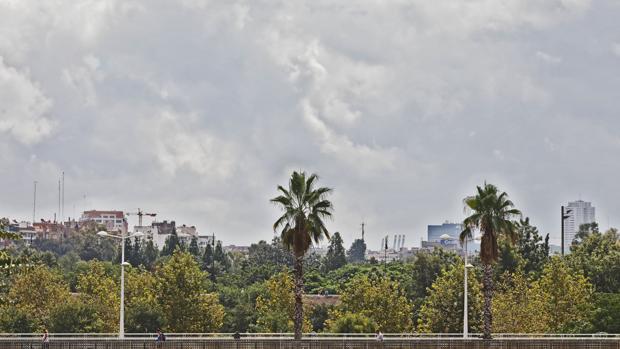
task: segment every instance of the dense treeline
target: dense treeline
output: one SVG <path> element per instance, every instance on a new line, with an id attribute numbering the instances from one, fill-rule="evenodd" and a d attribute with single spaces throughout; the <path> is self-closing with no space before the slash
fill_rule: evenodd
<path id="1" fill-rule="evenodd" d="M 248 256 L 224 252 L 220 244 L 204 249 L 179 244 L 168 246 L 161 253 L 142 241 L 134 241 L 126 246 L 126 255 L 132 266 L 126 269 L 126 332 L 151 332 L 160 327 L 172 332 L 292 332 L 294 303 L 291 255 L 276 237 L 271 243 L 263 241 L 251 245 Z M 309 254 L 304 258 L 306 295 L 339 295 L 338 305 L 305 304 L 304 331 L 369 332 L 380 329 L 384 332 L 458 332 L 462 330 L 463 294 L 463 265 L 460 256 L 441 250 L 421 253 L 409 261 L 375 264 L 353 260 L 351 250 L 346 251 L 338 234 L 333 235 L 326 257 Z M 615 229 L 602 233 L 595 227 L 584 227 L 579 240 L 571 247 L 572 253 L 564 258 L 548 256 L 548 244 L 527 219 L 519 222 L 519 237 L 515 245 L 500 243 L 500 261 L 495 265 L 496 293 L 493 302 L 495 332 L 620 332 L 620 243 Z M 7 251 L 17 264 L 13 272 L 4 274 L 0 309 L 0 332 L 32 332 L 47 328 L 55 332 L 114 332 L 118 330 L 119 287 L 118 247 L 90 232 L 59 242 L 47 241 L 29 247 L 18 244 Z M 481 263 L 474 259 L 475 267 L 469 277 L 469 300 L 470 332 L 480 332 L 482 323 Z M 90 246 L 87 253 L 78 253 L 81 243 Z M 58 248 L 67 245 L 76 246 L 72 249 Z M 359 240 L 352 245 L 364 244 Z"/>
<path id="2" fill-rule="evenodd" d="M 271 242 L 261 241 L 250 246 L 248 254 L 225 252 L 220 242 L 201 248 L 195 238 L 186 245 L 173 231 L 160 252 L 149 239 L 125 240 L 127 268 L 125 290 L 126 332 L 153 332 L 159 327 L 171 332 L 293 332 L 298 339 L 302 332 L 409 332 L 452 333 L 463 331 L 464 262 L 459 255 L 440 249 L 418 253 L 410 260 L 378 264 L 375 260 L 365 261 L 366 243 L 361 239 L 355 240 L 347 251 L 339 233 L 329 234 L 322 219 L 331 217 L 334 208 L 326 197 L 332 190 L 316 186 L 317 176 L 294 171 L 287 188 L 278 186 L 278 196 L 270 200 L 282 209 L 283 214 L 272 226 L 278 234 Z M 481 253 L 469 261 L 473 264 L 468 280 L 469 332 L 481 332 L 489 339 L 492 332 L 515 333 L 543 333 L 620 332 L 620 238 L 616 229 L 600 232 L 597 223 L 582 225 L 567 256 L 549 256 L 549 235 L 543 237 L 535 226 L 516 209 L 505 193 L 486 183 L 464 201 L 471 214 L 465 220 L 461 240 L 471 238 L 473 230 L 481 230 Z M 93 228 L 61 240 L 36 240 L 30 247 L 17 239 L 8 249 L 0 250 L 0 332 L 35 332 L 47 328 L 54 332 L 118 332 L 120 246 L 109 239 L 98 237 Z M 330 240 L 324 257 L 312 253 L 311 244 L 324 238 Z M 7 220 L 1 220 L 0 239 L 16 239 L 14 235 L 4 232 Z"/>

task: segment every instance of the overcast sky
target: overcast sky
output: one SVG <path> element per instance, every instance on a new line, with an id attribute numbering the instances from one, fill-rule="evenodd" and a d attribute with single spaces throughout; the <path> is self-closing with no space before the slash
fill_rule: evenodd
<path id="1" fill-rule="evenodd" d="M 37 218 L 52 218 L 57 209 L 57 179 L 65 170 L 65 216 L 75 216 L 84 209 L 143 209 L 216 235 L 226 243 L 245 244 L 273 237 L 271 225 L 280 212 L 268 201 L 294 169 L 320 174 L 320 184 L 334 188 L 335 219 L 327 224 L 331 231 L 340 231 L 348 247 L 364 220 L 370 248 L 377 248 L 384 234 L 406 234 L 407 245 L 419 245 L 428 225 L 464 219 L 462 199 L 486 180 L 501 187 L 542 232 L 551 234 L 552 242 L 559 243 L 559 205 L 580 198 L 594 203 L 601 227 L 620 226 L 620 1 L 549 0 L 335 1 L 155 1 L 151 0 L 61 1 L 0 0 L 0 216 L 31 220 L 34 179 L 38 181 Z"/>

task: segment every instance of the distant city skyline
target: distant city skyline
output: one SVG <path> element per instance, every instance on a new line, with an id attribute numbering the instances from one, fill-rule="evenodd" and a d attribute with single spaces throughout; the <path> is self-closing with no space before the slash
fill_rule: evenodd
<path id="1" fill-rule="evenodd" d="M 406 241 L 408 234 L 387 234 L 380 239 L 380 243 L 375 247 L 373 241 L 369 241 L 366 237 L 368 248 L 378 250 L 384 249 L 385 243 L 385 239 L 388 239 L 388 248 L 394 249 L 396 245 L 404 247 L 421 247 L 421 241 L 440 242 L 442 234 L 447 234 L 453 239 L 457 240 L 463 223 L 446 220 L 440 224 L 431 224 L 427 225 L 427 232 L 417 241 Z M 587 202 L 580 199 L 568 203 L 565 207 L 565 211 L 568 218 L 564 221 L 565 229 L 565 252 L 568 253 L 570 245 L 578 229 L 581 224 L 596 222 L 601 226 L 602 224 L 595 219 L 595 208 L 591 202 Z M 94 210 L 87 210 L 79 213 L 78 217 L 65 217 L 67 219 L 83 220 L 85 216 L 89 216 L 95 214 L 101 214 L 104 219 L 112 219 L 110 222 L 118 224 L 117 216 L 107 216 L 104 214 L 112 214 L 116 212 L 124 212 L 126 221 L 130 231 L 136 226 L 138 226 L 138 218 L 129 218 L 136 213 L 128 214 L 128 211 L 118 210 L 106 210 L 102 211 Z M 155 217 L 156 214 L 149 214 L 151 217 L 144 218 L 143 226 L 148 227 L 154 222 L 162 222 L 162 220 L 158 221 Z M 562 241 L 559 237 L 555 240 L 550 233 L 550 244 L 560 247 Z M 360 226 L 359 236 L 353 233 L 350 241 L 346 240 L 344 244 L 350 244 L 356 239 L 362 238 L 361 233 L 361 223 Z M 236 242 L 231 244 L 237 244 L 248 245 L 260 240 L 250 240 L 243 242 Z M 202 235 L 207 235 L 214 234 L 214 232 L 204 231 L 199 228 L 195 228 Z M 36 222 L 43 220 L 50 220 L 50 217 L 44 218 L 37 218 Z M 162 219 L 165 221 L 175 221 L 174 217 Z M 324 241 L 319 245 L 324 247 L 329 241 Z M 194 224 L 191 222 L 178 222 L 181 224 Z M 29 221 L 28 219 L 20 218 L 20 221 Z M 547 234 L 546 232 L 541 232 L 543 236 Z M 608 228 L 602 227 L 603 231 Z M 269 241 L 269 238 L 263 239 Z M 135 224 L 131 222 L 135 220 Z"/>
<path id="2" fill-rule="evenodd" d="M 294 169 L 320 174 L 320 185 L 333 187 L 334 220 L 326 222 L 332 232 L 340 231 L 347 245 L 360 235 L 360 223 L 365 222 L 366 239 L 374 249 L 384 235 L 404 234 L 410 246 L 425 238 L 427 225 L 464 219 L 463 199 L 486 181 L 498 185 L 553 244 L 560 245 L 559 205 L 580 198 L 595 204 L 601 229 L 620 225 L 617 174 L 620 170 L 620 103 L 620 44 L 617 0 L 598 1 L 466 2 L 462 0 L 330 3 L 307 0 L 279 3 L 185 1 L 165 2 L 108 0 L 95 7 L 87 0 L 60 2 L 27 0 L 0 2 L 0 21 L 4 28 L 0 42 L 0 142 L 1 216 L 32 220 L 33 181 L 37 181 L 37 217 L 52 219 L 58 208 L 58 181 L 64 173 L 64 217 L 78 217 L 83 210 L 156 211 L 158 220 L 175 219 L 239 245 L 273 238 L 272 224 L 280 212 L 269 201 Z"/>

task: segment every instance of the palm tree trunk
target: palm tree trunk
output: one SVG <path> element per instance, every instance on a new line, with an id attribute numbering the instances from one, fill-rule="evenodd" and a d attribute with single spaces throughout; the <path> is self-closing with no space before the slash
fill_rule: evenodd
<path id="1" fill-rule="evenodd" d="M 484 268 L 483 284 L 484 300 L 483 328 L 483 339 L 491 339 L 492 325 L 492 307 L 493 285 L 493 272 L 491 264 L 484 264 L 483 268 Z"/>
<path id="2" fill-rule="evenodd" d="M 294 291 L 295 297 L 294 320 L 294 336 L 295 340 L 301 340 L 302 336 L 303 314 L 303 305 L 302 301 L 303 289 L 303 256 L 295 256 L 294 273 L 294 277 L 295 287 Z"/>

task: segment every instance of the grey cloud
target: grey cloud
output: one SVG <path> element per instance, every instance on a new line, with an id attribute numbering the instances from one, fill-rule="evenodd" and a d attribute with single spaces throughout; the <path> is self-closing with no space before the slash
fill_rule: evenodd
<path id="1" fill-rule="evenodd" d="M 15 125 L 34 134 L 27 143 L 15 139 L 15 127 L 0 127 L 2 159 L 6 165 L 0 172 L 10 189 L 0 209 L 8 215 L 29 218 L 32 180 L 41 181 L 41 214 L 51 216 L 55 209 L 55 182 L 60 171 L 66 171 L 68 207 L 146 208 L 206 231 L 216 231 L 232 244 L 271 238 L 271 223 L 279 212 L 267 202 L 294 168 L 320 173 L 321 183 L 335 188 L 336 217 L 330 225 L 350 242 L 365 219 L 373 249 L 385 233 L 405 233 L 409 242 L 417 244 L 427 224 L 462 219 L 462 198 L 486 179 L 504 188 L 543 231 L 557 238 L 557 206 L 578 196 L 593 200 L 601 217 L 619 210 L 612 193 L 618 189 L 614 174 L 620 169 L 615 159 L 620 151 L 617 93 L 620 83 L 615 52 L 618 7 L 610 1 L 592 2 L 579 0 L 438 2 L 415 1 L 386 4 L 359 1 L 344 3 L 313 1 L 304 2 L 118 1 L 82 1 L 68 2 L 24 1 L 0 5 L 0 57 L 0 85 L 17 94 L 22 104 L 0 91 L 3 113 L 0 125 Z"/>

